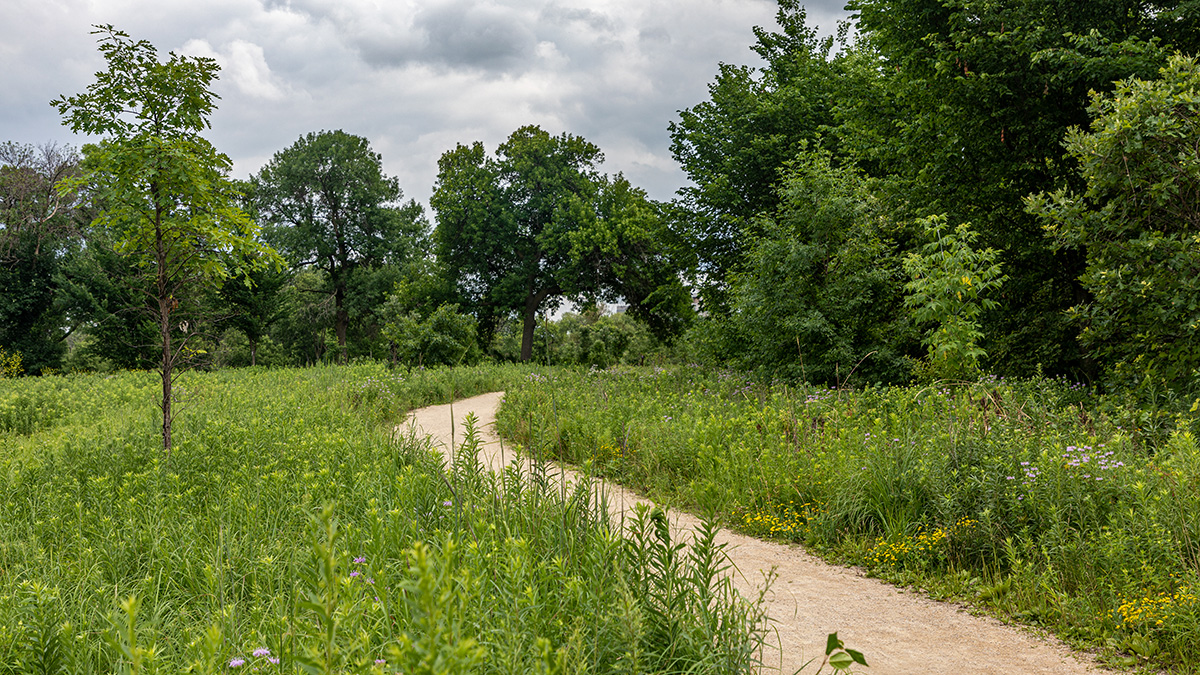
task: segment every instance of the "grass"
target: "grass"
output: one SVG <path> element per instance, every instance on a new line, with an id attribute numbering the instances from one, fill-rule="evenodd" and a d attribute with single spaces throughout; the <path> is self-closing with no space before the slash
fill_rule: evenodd
<path id="1" fill-rule="evenodd" d="M 398 373 L 368 363 L 351 367 L 187 373 L 181 380 L 175 447 L 169 465 L 161 462 L 153 372 L 0 381 L 0 673 L 308 672 L 313 673 L 600 673 L 751 672 L 762 640 L 762 611 L 741 601 L 718 573 L 725 559 L 707 531 L 685 553 L 658 525 L 662 514 L 642 511 L 620 537 L 586 485 L 566 494 L 523 479 L 514 467 L 495 478 L 475 465 L 470 440 L 451 471 L 425 444 L 393 435 L 391 426 L 411 407 L 502 388 L 527 374 L 514 366 Z"/>
<path id="2" fill-rule="evenodd" d="M 507 436 L 571 463 L 585 464 L 666 504 L 722 514 L 725 523 L 750 534 L 800 542 L 836 560 L 863 565 L 873 574 L 899 583 L 923 586 L 934 596 L 968 601 L 1004 617 L 1049 628 L 1077 646 L 1099 648 L 1114 665 L 1142 664 L 1196 671 L 1200 663 L 1200 448 L 1191 432 L 1193 417 L 1181 417 L 1175 430 L 1152 434 L 1137 425 L 1143 414 L 1095 397 L 1078 385 L 1044 380 L 1011 382 L 992 379 L 957 387 L 904 387 L 858 391 L 762 386 L 736 373 L 682 367 L 665 369 L 556 370 L 528 376 L 510 388 L 499 421 Z"/>

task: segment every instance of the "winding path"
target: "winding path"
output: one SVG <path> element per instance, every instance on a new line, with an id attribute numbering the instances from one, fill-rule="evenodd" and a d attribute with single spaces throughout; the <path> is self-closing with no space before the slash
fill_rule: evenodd
<path id="1" fill-rule="evenodd" d="M 823 654 L 825 635 L 836 630 L 847 646 L 862 651 L 871 667 L 863 672 L 878 674 L 942 674 L 1069 675 L 1102 672 L 1087 655 L 1077 655 L 1055 640 L 1041 638 L 988 617 L 973 616 L 954 604 L 938 602 L 866 577 L 854 569 L 829 565 L 810 555 L 797 546 L 766 542 L 722 529 L 718 540 L 727 543 L 727 552 L 736 570 L 735 584 L 744 597 L 756 598 L 767 573 L 774 568 L 776 577 L 765 600 L 774 645 L 764 657 L 768 672 L 795 673 L 808 659 Z M 449 453 L 453 409 L 455 446 L 462 441 L 463 421 L 469 412 L 477 416 L 484 444 L 479 457 L 484 466 L 497 470 L 513 458 L 495 433 L 495 414 L 504 392 L 494 392 L 448 404 L 415 410 L 408 419 L 418 434 L 432 435 L 435 446 Z M 616 484 L 602 484 L 614 517 L 620 517 L 637 503 L 650 503 Z M 671 513 L 674 536 L 685 535 L 701 521 L 688 513 Z M 559 474 L 571 482 L 578 476 L 564 468 Z"/>

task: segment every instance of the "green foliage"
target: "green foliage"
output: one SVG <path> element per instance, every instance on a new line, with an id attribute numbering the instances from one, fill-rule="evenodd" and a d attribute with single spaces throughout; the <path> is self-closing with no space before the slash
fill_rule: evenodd
<path id="1" fill-rule="evenodd" d="M 265 238 L 286 255 L 293 268 L 311 267 L 322 271 L 333 303 L 333 321 L 342 363 L 348 359 L 347 334 L 350 327 L 353 283 L 351 278 L 363 268 L 403 263 L 424 253 L 428 226 L 421 207 L 414 199 L 401 204 L 403 194 L 396 178 L 384 175 L 381 156 L 371 150 L 367 139 L 340 131 L 311 132 L 274 156 L 252 180 L 251 198 L 265 227 Z"/>
<path id="2" fill-rule="evenodd" d="M 858 14 L 858 32 L 878 56 L 879 88 L 892 103 L 885 115 L 870 101 L 855 106 L 842 131 L 888 181 L 888 210 L 900 221 L 943 212 L 951 222 L 971 222 L 984 247 L 996 248 L 1010 278 L 995 308 L 980 316 L 990 360 L 1000 372 L 1031 375 L 1039 362 L 1050 372 L 1084 372 L 1089 368 L 1077 344 L 1077 328 L 1062 313 L 1084 295 L 1077 280 L 1083 269 L 1083 256 L 1051 247 L 1038 222 L 1023 210 L 1026 195 L 1076 184 L 1074 161 L 1064 161 L 1061 142 L 1067 129 L 1087 122 L 1088 91 L 1111 91 L 1113 81 L 1133 75 L 1150 76 L 1168 55 L 1158 37 L 1195 35 L 1196 17 L 1191 11 L 1172 15 L 1179 3 L 1120 0 L 1041 0 L 1003 4 L 986 0 L 855 0 L 849 7 Z M 1189 52 L 1199 46 L 1193 41 L 1175 45 Z"/>
<path id="3" fill-rule="evenodd" d="M 759 69 L 723 64 L 715 81 L 709 85 L 709 100 L 680 111 L 680 119 L 671 123 L 672 153 L 693 184 L 679 190 L 674 225 L 695 255 L 705 308 L 724 312 L 728 278 L 739 271 L 753 272 L 753 264 L 746 258 L 761 232 L 758 216 L 773 213 L 782 200 L 778 189 L 787 165 L 803 150 L 831 150 L 837 146 L 836 137 L 826 132 L 836 124 L 837 109 L 855 98 L 851 93 L 869 82 L 870 71 L 858 70 L 849 54 L 832 54 L 833 40 L 818 37 L 816 29 L 806 25 L 806 10 L 797 0 L 780 1 L 776 19 L 783 32 L 775 34 L 756 26 L 757 42 L 751 48 L 765 61 Z"/>
<path id="4" fill-rule="evenodd" d="M 333 300 L 328 293 L 328 275 L 318 269 L 300 269 L 281 290 L 279 296 L 281 316 L 272 329 L 272 337 L 282 345 L 287 356 L 287 363 L 294 365 L 309 365 L 323 362 L 326 358 L 338 358 L 337 342 L 331 337 L 334 328 L 335 312 Z M 328 343 L 334 345 L 331 350 Z"/>
<path id="5" fill-rule="evenodd" d="M 907 319 L 899 310 L 902 273 L 894 231 L 871 192 L 871 181 L 851 167 L 834 167 L 829 153 L 818 151 L 799 155 L 789 167 L 780 187 L 780 206 L 771 216 L 756 223 L 760 236 L 748 239 L 745 271 L 732 278 L 728 313 L 709 316 L 694 334 L 705 352 L 726 363 L 788 379 L 833 384 L 855 381 L 907 381 L 909 371 L 905 358 L 913 340 Z"/>
<path id="6" fill-rule="evenodd" d="M 234 327 L 245 336 L 249 347 L 248 365 L 256 365 L 259 343 L 269 335 L 271 327 L 283 317 L 285 306 L 280 301 L 280 292 L 291 276 L 281 268 L 246 269 L 238 275 L 225 280 L 219 291 L 220 300 L 229 308 L 229 315 L 220 322 L 224 325 Z"/>
<path id="7" fill-rule="evenodd" d="M 665 608 L 637 589 L 627 556 L 651 556 L 676 544 L 651 537 L 646 553 L 624 543 L 586 482 L 564 493 L 509 468 L 504 477 L 491 477 L 472 461 L 480 437 L 473 427 L 452 471 L 423 441 L 396 434 L 393 427 L 411 407 L 502 389 L 529 373 L 521 368 L 427 369 L 402 377 L 380 364 L 301 370 L 187 371 L 180 380 L 195 413 L 181 418 L 171 468 L 156 464 L 156 422 L 140 409 L 157 384 L 148 373 L 1 380 L 0 396 L 28 395 L 50 385 L 61 387 L 64 409 L 53 425 L 26 438 L 0 433 L 0 568 L 0 671 L 94 673 L 226 673 L 238 669 L 290 673 L 551 673 L 752 672 L 762 614 L 681 560 L 652 587 L 673 589 L 675 599 Z M 724 564 L 719 550 L 708 550 L 711 570 Z M 673 625 L 678 643 L 662 631 L 635 628 Z"/>
<path id="8" fill-rule="evenodd" d="M 498 424 L 504 433 L 540 452 L 594 469 L 657 500 L 666 500 L 698 512 L 719 514 L 728 524 L 750 534 L 793 541 L 896 582 L 922 586 L 935 595 L 972 603 L 1009 618 L 1047 627 L 1077 646 L 1134 643 L 1153 646 L 1156 666 L 1193 670 L 1200 661 L 1200 615 L 1196 500 L 1197 442 L 1188 428 L 1196 414 L 1183 412 L 1180 428 L 1153 446 L 1153 436 L 1128 424 L 1133 412 L 1094 396 L 1082 385 L 1050 380 L 1008 381 L 991 378 L 953 389 L 924 386 L 835 390 L 761 385 L 739 373 L 681 367 L 593 371 L 554 369 L 508 388 Z"/>
<path id="9" fill-rule="evenodd" d="M 1007 278 L 1001 274 L 1001 265 L 996 262 L 999 253 L 993 249 L 978 250 L 974 248 L 977 235 L 966 222 L 949 231 L 944 214 L 918 220 L 930 240 L 919 253 L 911 253 L 904 259 L 904 269 L 912 278 L 906 285 L 905 305 L 912 313 L 914 321 L 919 324 L 937 323 L 926 334 L 924 342 L 928 348 L 930 375 L 939 378 L 955 379 L 976 377 L 979 373 L 978 361 L 987 355 L 977 344 L 984 338 L 979 321 L 982 311 L 997 308 L 997 302 L 982 295 L 1000 287 Z"/>
<path id="10" fill-rule="evenodd" d="M 232 163 L 199 134 L 209 127 L 208 116 L 214 111 L 216 95 L 208 88 L 219 69 L 214 59 L 171 54 L 167 62 L 160 62 L 155 48 L 107 25 L 97 27 L 101 52 L 108 66 L 85 93 L 52 101 L 73 132 L 104 136 L 100 143 L 85 145 L 80 177 L 60 183 L 60 194 L 82 189 L 100 205 L 100 213 L 91 225 L 139 272 L 132 285 L 145 293 L 142 307 L 156 324 L 161 382 L 162 446 L 168 457 L 171 447 L 173 370 L 195 352 L 187 343 L 197 335 L 202 291 L 234 273 L 281 262 L 276 253 L 256 238 L 256 227 L 238 207 L 236 188 L 227 176 Z"/>
<path id="11" fill-rule="evenodd" d="M 64 339 L 82 318 L 73 314 L 63 292 L 65 270 L 79 246 L 80 199 L 77 191 L 58 192 L 58 185 L 78 172 L 78 157 L 73 149 L 50 144 L 35 146 L 5 142 L 0 144 L 0 343 L 23 354 L 25 370 L 34 375 L 60 368 L 64 350 Z"/>
<path id="12" fill-rule="evenodd" d="M 1060 190 L 1030 198 L 1028 210 L 1041 217 L 1056 246 L 1085 253 L 1087 265 L 1079 280 L 1093 297 L 1072 307 L 1073 317 L 1083 325 L 1082 342 L 1109 369 L 1114 382 L 1146 389 L 1161 385 L 1172 388 L 1193 387 L 1200 381 L 1200 346 L 1192 339 L 1200 323 L 1200 214 L 1192 200 L 1200 184 L 1200 126 L 1195 119 L 1200 110 L 1196 96 L 1200 70 L 1193 58 L 1175 55 L 1153 80 L 1131 79 L 1120 82 L 1110 94 L 1094 96 L 1089 110 L 1093 117 L 1090 132 L 1075 128 L 1067 134 L 1065 145 L 1087 187 L 1081 191 Z"/>
<path id="13" fill-rule="evenodd" d="M 690 300 L 675 275 L 664 223 L 644 194 L 619 175 L 610 180 L 595 169 L 603 157 L 598 147 L 570 133 L 554 137 L 535 125 L 518 128 L 489 158 L 482 144 L 460 145 L 442 155 L 431 205 L 437 212 L 437 256 L 447 280 L 451 281 L 463 302 L 479 319 L 484 340 L 489 342 L 504 315 L 515 313 L 523 320 L 521 359 L 531 359 L 538 312 L 553 310 L 563 298 L 614 300 L 623 294 L 639 316 L 664 336 L 678 331 L 690 312 Z"/>
<path id="14" fill-rule="evenodd" d="M 472 365 L 478 361 L 482 353 L 477 338 L 477 322 L 472 316 L 458 312 L 458 305 L 450 304 L 442 305 L 425 319 L 414 313 L 404 313 L 400 308 L 400 300 L 392 296 L 381 312 L 386 321 L 382 331 L 384 336 L 394 345 L 395 357 L 410 367 L 445 365 Z"/>
<path id="15" fill-rule="evenodd" d="M 657 340 L 648 327 L 627 313 L 605 314 L 598 308 L 588 308 L 581 313 L 567 312 L 557 321 L 545 320 L 539 321 L 533 347 L 533 360 L 541 364 L 594 366 L 603 368 L 618 364 L 632 364 L 655 363 L 673 356 L 671 347 Z M 490 349 L 499 359 L 518 360 L 521 337 L 517 326 L 508 321 L 496 334 Z"/>

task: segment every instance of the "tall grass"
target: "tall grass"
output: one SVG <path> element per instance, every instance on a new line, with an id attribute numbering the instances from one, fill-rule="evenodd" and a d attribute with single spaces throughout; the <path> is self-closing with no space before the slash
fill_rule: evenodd
<path id="1" fill-rule="evenodd" d="M 409 407 L 499 388 L 525 374 L 516 367 L 396 373 L 369 364 L 358 367 L 189 373 L 181 380 L 177 443 L 168 466 L 156 444 L 153 373 L 58 377 L 0 382 L 0 410 L 45 409 L 28 424 L 20 411 L 0 435 L 0 673 L 214 673 L 256 669 L 261 672 L 382 673 L 750 672 L 761 636 L 761 616 L 713 572 L 723 557 L 710 540 L 662 564 L 640 566 L 645 559 L 665 560 L 677 543 L 647 529 L 649 514 L 634 522 L 630 540 L 613 529 L 587 484 L 565 493 L 523 479 L 514 467 L 496 479 L 473 464 L 474 429 L 452 472 L 426 444 L 394 434 L 391 427 Z"/>
<path id="2" fill-rule="evenodd" d="M 759 386 L 736 373 L 685 368 L 556 371 L 553 378 L 532 375 L 509 389 L 499 423 L 507 436 L 574 463 L 587 464 L 666 503 L 723 514 L 726 523 L 750 533 L 804 543 L 897 582 L 921 584 L 936 595 L 964 599 L 1025 622 L 1047 626 L 1078 645 L 1103 647 L 1114 662 L 1200 665 L 1200 452 L 1188 417 L 1159 444 L 1128 422 L 1140 416 L 1096 399 L 1078 385 L 1042 380 L 1011 382 L 988 380 L 961 388 L 905 387 L 859 391 Z"/>

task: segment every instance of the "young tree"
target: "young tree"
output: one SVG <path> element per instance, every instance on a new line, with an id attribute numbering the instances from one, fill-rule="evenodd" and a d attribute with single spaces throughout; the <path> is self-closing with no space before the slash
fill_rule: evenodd
<path id="1" fill-rule="evenodd" d="M 213 59 L 170 54 L 166 61 L 160 61 L 155 47 L 146 41 L 136 41 L 108 24 L 94 30 L 108 67 L 84 93 L 51 101 L 73 132 L 105 137 L 98 143 L 84 146 L 81 179 L 68 182 L 68 189 L 84 186 L 102 208 L 92 227 L 102 231 L 122 254 L 133 261 L 142 278 L 134 282 L 147 301 L 144 308 L 154 320 L 159 342 L 163 449 L 168 462 L 172 445 L 172 387 L 198 318 L 188 307 L 203 288 L 233 274 L 279 262 L 278 255 L 257 239 L 254 224 L 236 205 L 236 192 L 228 176 L 232 162 L 199 134 L 208 127 L 217 97 L 209 88 L 219 68 Z"/>
<path id="2" fill-rule="evenodd" d="M 968 224 L 960 224 L 952 230 L 948 228 L 945 215 L 934 215 L 917 222 L 923 226 L 929 242 L 918 252 L 911 253 L 904 259 L 904 267 L 912 279 L 904 287 L 909 293 L 903 302 L 917 324 L 937 323 L 926 331 L 924 342 L 928 349 L 930 376 L 952 378 L 975 377 L 979 372 L 978 361 L 987 354 L 979 345 L 984 336 L 978 319 L 983 310 L 995 308 L 997 302 L 983 295 L 998 288 L 1006 281 L 997 262 L 998 252 L 992 248 L 980 250 L 974 245 L 977 237 Z"/>
<path id="3" fill-rule="evenodd" d="M 881 209 L 880 201 L 872 193 L 873 182 L 851 166 L 834 166 L 829 152 L 803 152 L 785 173 L 779 191 L 780 204 L 769 217 L 762 217 L 757 225 L 761 235 L 747 240 L 746 270 L 732 278 L 729 314 L 710 317 L 700 334 L 707 350 L 741 368 L 762 370 L 775 376 L 834 385 L 845 384 L 853 374 L 861 382 L 897 382 L 909 379 L 908 356 L 915 346 L 910 322 L 900 309 L 903 273 L 896 238 L 901 231 Z"/>
<path id="4" fill-rule="evenodd" d="M 327 273 L 335 312 L 335 329 L 343 363 L 348 357 L 346 338 L 351 316 L 347 299 L 352 275 L 358 268 L 402 263 L 419 251 L 428 229 L 422 207 L 414 200 L 401 204 L 402 192 L 396 178 L 384 175 L 380 154 L 372 152 L 367 139 L 340 131 L 309 133 L 288 148 L 277 153 L 254 179 L 253 197 L 261 219 L 268 223 L 266 237 L 298 267 L 314 267 Z"/>

